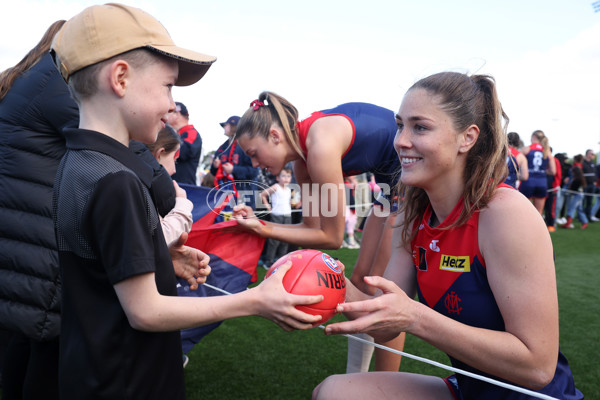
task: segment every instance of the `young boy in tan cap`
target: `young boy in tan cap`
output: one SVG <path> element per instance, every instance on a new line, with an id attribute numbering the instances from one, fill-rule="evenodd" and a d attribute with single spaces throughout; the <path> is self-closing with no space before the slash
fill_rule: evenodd
<path id="1" fill-rule="evenodd" d="M 286 292 L 280 280 L 291 264 L 255 288 L 229 296 L 200 298 L 178 297 L 172 262 L 194 262 L 198 268 L 198 279 L 201 283 L 209 271 L 205 254 L 178 244 L 176 250 L 167 248 L 161 229 L 157 212 L 147 189 L 153 172 L 127 148 L 131 139 L 151 144 L 175 107 L 171 94 L 172 85 L 192 85 L 205 74 L 216 58 L 176 47 L 164 27 L 155 19 L 139 9 L 117 4 L 107 4 L 88 8 L 68 21 L 54 39 L 52 51 L 56 63 L 80 107 L 80 129 L 65 130 L 67 151 L 60 165 L 55 181 L 54 214 L 62 278 L 62 318 L 60 352 L 60 390 L 62 399 L 184 399 L 185 395 L 179 330 L 239 316 L 258 315 L 271 319 L 285 330 L 307 329 L 321 318 L 298 311 L 294 306 L 319 302 L 323 296 L 296 296 Z"/>

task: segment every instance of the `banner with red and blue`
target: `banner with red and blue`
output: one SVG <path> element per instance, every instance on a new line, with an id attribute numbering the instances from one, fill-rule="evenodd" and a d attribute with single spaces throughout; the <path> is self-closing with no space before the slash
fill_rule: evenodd
<path id="1" fill-rule="evenodd" d="M 187 192 L 187 197 L 194 205 L 192 215 L 194 220 L 186 245 L 200 250 L 210 256 L 211 273 L 207 278 L 206 283 L 229 293 L 236 293 L 244 290 L 257 279 L 256 267 L 266 240 L 253 233 L 234 229 L 237 222 L 232 220 L 224 221 L 223 214 L 225 210 L 230 209 L 233 201 L 233 193 L 199 186 L 179 184 Z M 181 330 L 183 352 L 186 353 L 206 335 L 219 326 L 221 322 L 195 328 Z M 220 296 L 224 294 L 208 286 L 200 284 L 198 290 L 190 290 L 188 284 L 184 279 L 178 278 L 178 296 L 187 296 L 203 297 L 212 296 Z"/>

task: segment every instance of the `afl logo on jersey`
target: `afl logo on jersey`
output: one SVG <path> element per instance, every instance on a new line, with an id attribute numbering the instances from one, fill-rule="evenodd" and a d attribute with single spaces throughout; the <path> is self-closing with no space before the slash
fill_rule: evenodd
<path id="1" fill-rule="evenodd" d="M 327 254 L 323 253 L 322 255 L 322 259 L 325 264 L 333 271 L 337 273 L 341 273 L 342 271 L 335 260 L 330 256 Z"/>

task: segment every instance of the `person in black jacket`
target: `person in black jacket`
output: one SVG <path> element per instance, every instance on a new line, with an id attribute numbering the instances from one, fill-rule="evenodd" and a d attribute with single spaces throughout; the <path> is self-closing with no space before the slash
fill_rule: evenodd
<path id="1" fill-rule="evenodd" d="M 56 240 L 54 231 L 52 203 L 54 180 L 59 163 L 66 149 L 63 129 L 79 126 L 79 110 L 48 51 L 53 38 L 66 21 L 58 20 L 49 27 L 38 44 L 17 65 L 0 73 L 0 185 L 3 194 L 0 198 L 0 311 L 0 328 L 12 334 L 2 362 L 2 396 L 3 400 L 18 399 L 58 399 L 58 348 L 60 325 L 60 309 L 61 287 Z M 166 215 L 175 205 L 175 189 L 169 175 L 144 145 L 142 149 L 133 149 L 153 170 L 151 193 L 160 216 Z M 175 274 L 191 282 L 196 280 L 190 271 L 177 264 Z"/>
<path id="2" fill-rule="evenodd" d="M 48 52 L 53 37 L 65 21 L 57 21 L 48 28 L 41 41 L 15 66 L 3 72 L 0 77 L 0 151 L 3 155 L 0 159 L 0 185 L 4 194 L 0 197 L 0 217 L 2 224 L 0 231 L 0 323 L 4 329 L 14 332 L 5 355 L 3 371 L 3 399 L 19 398 L 28 399 L 40 398 L 57 399 L 58 339 L 60 324 L 60 280 L 52 214 L 53 181 L 59 162 L 66 150 L 62 128 L 78 126 L 78 111 Z"/>

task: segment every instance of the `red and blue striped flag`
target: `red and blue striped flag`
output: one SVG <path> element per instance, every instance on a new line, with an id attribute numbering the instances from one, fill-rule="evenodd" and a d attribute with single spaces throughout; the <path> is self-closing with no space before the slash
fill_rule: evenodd
<path id="1" fill-rule="evenodd" d="M 246 289 L 250 283 L 255 282 L 257 278 L 256 268 L 265 242 L 264 238 L 250 232 L 232 229 L 237 223 L 236 221 L 224 221 L 223 214 L 224 210 L 230 209 L 233 200 L 231 192 L 212 189 L 205 187 L 181 184 L 180 186 L 186 191 L 188 199 L 195 205 L 192 213 L 194 222 L 186 245 L 200 250 L 210 256 L 211 273 L 208 277 L 206 283 L 229 293 L 236 293 Z M 205 336 L 221 324 L 219 322 L 204 326 L 181 331 L 183 352 L 186 353 Z M 188 282 L 178 277 L 178 295 L 203 297 L 224 295 L 223 293 L 201 284 L 198 289 L 194 291 L 189 290 Z"/>

